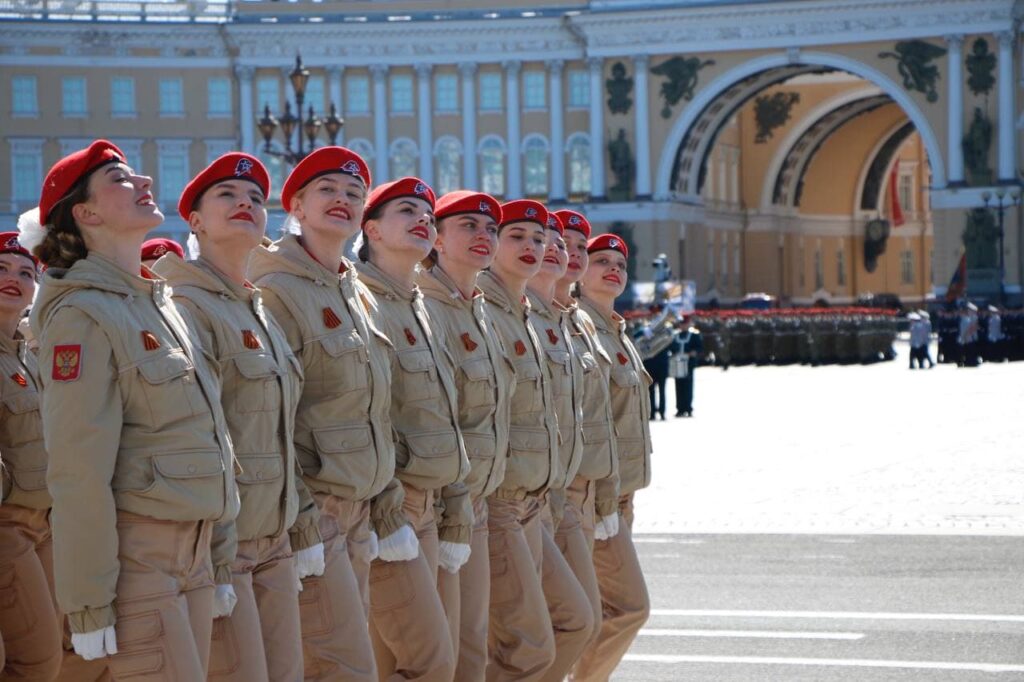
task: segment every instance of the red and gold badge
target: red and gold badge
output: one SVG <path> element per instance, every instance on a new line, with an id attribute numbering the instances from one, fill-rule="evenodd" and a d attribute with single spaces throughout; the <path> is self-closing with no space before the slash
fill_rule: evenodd
<path id="1" fill-rule="evenodd" d="M 514 345 L 514 349 L 517 356 L 523 356 L 526 352 L 526 346 L 522 340 L 517 340 Z"/>
<path id="2" fill-rule="evenodd" d="M 28 383 L 26 379 L 22 374 L 16 372 L 11 375 L 11 379 L 17 384 L 23 388 L 28 386 Z"/>
<path id="3" fill-rule="evenodd" d="M 461 339 L 466 351 L 471 352 L 475 350 L 479 346 L 472 338 L 469 332 L 461 334 Z"/>
<path id="4" fill-rule="evenodd" d="M 152 351 L 160 348 L 160 343 L 156 336 L 151 331 L 144 330 L 140 333 L 145 350 Z"/>
<path id="5" fill-rule="evenodd" d="M 252 330 L 243 330 L 242 333 L 243 343 L 246 348 L 256 350 L 261 349 L 262 345 L 260 340 Z"/>
<path id="6" fill-rule="evenodd" d="M 322 312 L 323 320 L 325 326 L 330 329 L 334 329 L 341 325 L 341 321 L 331 307 L 325 307 Z"/>
<path id="7" fill-rule="evenodd" d="M 77 379 L 80 374 L 81 360 L 81 344 L 73 345 L 58 345 L 54 347 L 53 358 L 52 379 L 56 381 L 72 381 Z"/>

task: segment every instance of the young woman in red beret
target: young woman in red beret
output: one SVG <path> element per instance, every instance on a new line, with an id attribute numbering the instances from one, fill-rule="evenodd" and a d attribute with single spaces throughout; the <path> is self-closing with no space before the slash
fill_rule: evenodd
<path id="1" fill-rule="evenodd" d="M 378 534 L 384 552 L 394 543 L 393 535 L 407 523 L 401 511 L 402 487 L 394 477 L 394 449 L 389 411 L 391 374 L 388 339 L 377 329 L 366 308 L 372 296 L 358 280 L 353 266 L 343 255 L 345 243 L 359 231 L 371 175 L 360 155 L 343 147 L 323 147 L 312 152 L 290 172 L 282 190 L 282 202 L 293 230 L 269 246 L 256 248 L 251 258 L 248 277 L 260 288 L 264 303 L 284 330 L 289 348 L 300 361 L 305 377 L 295 419 L 294 445 L 304 481 L 312 492 L 320 511 L 319 532 L 323 543 L 297 551 L 297 565 L 303 588 L 299 598 L 305 680 L 378 680 L 368 627 L 370 563 L 378 552 Z"/>
<path id="2" fill-rule="evenodd" d="M 208 679 L 253 682 L 275 680 L 300 682 L 303 678 L 298 579 L 293 552 L 320 545 L 315 503 L 298 474 L 293 439 L 295 414 L 302 383 L 302 370 L 273 316 L 263 307 L 260 292 L 245 279 L 249 256 L 264 237 L 267 215 L 264 204 L 271 182 L 263 163 L 248 154 L 233 151 L 217 159 L 188 183 L 179 201 L 178 212 L 189 224 L 198 252 L 195 259 L 187 262 L 169 249 L 153 268 L 171 284 L 175 301 L 191 314 L 205 350 L 218 361 L 222 385 L 221 400 L 241 473 L 236 475 L 242 506 L 234 524 L 215 526 L 212 549 L 216 586 L 215 617 Z"/>
<path id="3" fill-rule="evenodd" d="M 33 251 L 47 268 L 31 318 L 40 340 L 43 430 L 49 459 L 47 482 L 51 496 L 56 593 L 61 610 L 67 614 L 74 650 L 85 659 L 106 658 L 114 680 L 144 674 L 151 680 L 198 680 L 206 677 L 213 612 L 214 581 L 209 546 L 214 523 L 233 521 L 239 507 L 231 445 L 220 403 L 220 383 L 195 342 L 195 333 L 171 298 L 165 282 L 140 264 L 140 250 L 146 234 L 164 220 L 151 194 L 151 178 L 134 174 L 116 145 L 100 140 L 56 163 L 45 178 L 39 209 L 42 239 Z"/>
<path id="4" fill-rule="evenodd" d="M 634 492 L 650 484 L 651 437 L 649 428 L 650 400 L 647 388 L 651 381 L 626 331 L 625 320 L 614 311 L 614 301 L 626 288 L 628 248 L 622 238 L 613 234 L 602 234 L 590 240 L 587 247 L 589 262 L 580 284 L 581 306 L 594 323 L 601 345 L 611 360 L 609 396 L 616 437 L 620 482 L 618 505 L 615 514 L 602 516 L 597 523 L 593 559 L 601 597 L 604 616 L 599 634 L 584 653 L 574 672 L 574 680 L 607 680 L 617 666 L 649 614 L 650 604 L 647 589 L 632 539 L 633 503 Z"/>
<path id="5" fill-rule="evenodd" d="M 476 286 L 478 275 L 494 261 L 501 208 L 496 200 L 483 193 L 456 190 L 439 198 L 434 209 L 438 234 L 429 268 L 420 274 L 418 282 L 432 321 L 443 329 L 448 339 L 447 350 L 454 362 L 460 426 L 471 468 L 464 482 L 472 505 L 473 523 L 467 538 L 458 536 L 466 531 L 452 522 L 453 507 L 445 503 L 439 522 L 441 542 L 467 542 L 471 550 L 468 561 L 459 569 L 442 561 L 443 570 L 438 572 L 438 587 L 449 621 L 457 661 L 455 680 L 484 680 L 487 662 L 490 581 L 486 500 L 504 478 L 508 442 L 509 410 L 513 376 L 488 314 L 482 291 Z"/>
<path id="6" fill-rule="evenodd" d="M 417 178 L 408 177 L 378 187 L 370 194 L 363 220 L 363 245 L 358 266 L 360 277 L 374 295 L 371 304 L 375 321 L 393 344 L 391 417 L 395 435 L 396 473 L 404 489 L 403 509 L 408 523 L 400 532 L 409 535 L 410 556 L 398 561 L 375 561 L 371 569 L 371 628 L 381 677 L 440 681 L 454 679 L 455 663 L 451 634 L 437 588 L 439 567 L 456 572 L 470 556 L 470 534 L 473 522 L 469 492 L 462 482 L 470 468 L 459 426 L 454 371 L 447 349 L 451 344 L 442 325 L 433 323 L 416 284 L 417 266 L 431 252 L 436 236 L 434 213 L 435 199 L 432 189 Z M 435 497 L 440 498 L 444 509 L 440 532 L 434 510 Z"/>

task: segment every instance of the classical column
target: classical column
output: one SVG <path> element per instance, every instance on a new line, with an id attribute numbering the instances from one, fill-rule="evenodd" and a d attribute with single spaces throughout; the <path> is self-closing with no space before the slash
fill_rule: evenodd
<path id="1" fill-rule="evenodd" d="M 254 153 L 257 149 L 254 137 L 254 123 L 256 117 L 253 110 L 253 78 L 255 69 L 251 66 L 238 66 L 234 67 L 239 89 L 239 109 L 241 142 L 240 146 L 242 150 L 248 153 Z"/>
<path id="2" fill-rule="evenodd" d="M 550 172 L 549 197 L 553 202 L 566 199 L 565 182 L 564 122 L 563 111 L 563 96 L 562 75 L 565 61 L 559 60 L 552 60 L 548 62 L 550 98 Z"/>
<path id="3" fill-rule="evenodd" d="M 462 92 L 463 154 L 463 184 L 468 189 L 476 189 L 479 184 L 477 174 L 475 77 L 476 69 L 476 64 L 471 62 L 459 63 L 459 71 L 461 75 Z"/>
<path id="4" fill-rule="evenodd" d="M 634 56 L 635 112 L 636 178 L 636 197 L 650 197 L 651 193 L 649 114 L 648 87 L 648 75 L 649 57 L 645 55 Z"/>
<path id="5" fill-rule="evenodd" d="M 514 60 L 503 63 L 505 71 L 507 124 L 508 166 L 508 181 L 506 191 L 506 199 L 516 199 L 522 197 L 522 159 L 520 121 L 520 95 L 519 76 L 521 65 L 519 61 Z"/>
<path id="6" fill-rule="evenodd" d="M 1017 178 L 1017 145 L 1014 137 L 1015 121 L 1015 94 L 1013 50 L 1014 44 L 1014 32 L 1004 31 L 997 34 L 999 47 L 998 55 L 998 181 L 1003 182 L 1015 182 Z"/>
<path id="7" fill-rule="evenodd" d="M 370 66 L 373 83 L 373 107 L 374 125 L 375 167 L 373 174 L 375 184 L 379 184 L 388 180 L 389 176 L 388 160 L 389 156 L 387 123 L 388 119 L 386 86 L 388 69 L 387 65 L 376 64 Z"/>
<path id="8" fill-rule="evenodd" d="M 591 155 L 591 197 L 595 199 L 603 199 L 606 193 L 605 184 L 605 150 L 603 114 L 604 110 L 602 82 L 603 78 L 603 60 L 599 58 L 588 58 L 587 62 L 590 76 L 590 133 Z"/>
<path id="9" fill-rule="evenodd" d="M 417 76 L 418 100 L 419 172 L 420 178 L 429 185 L 433 185 L 433 162 L 432 117 L 431 86 L 432 70 L 431 64 L 417 64 L 415 68 Z"/>
<path id="10" fill-rule="evenodd" d="M 963 95 L 962 50 L 963 36 L 958 34 L 944 37 L 948 46 L 947 57 L 947 66 L 948 74 L 947 81 L 948 134 L 947 143 L 949 163 L 948 180 L 950 184 L 962 184 L 964 180 L 964 166 L 962 145 L 963 133 L 963 110 L 964 102 Z"/>
<path id="11" fill-rule="evenodd" d="M 326 67 L 329 90 L 329 102 L 334 104 L 337 108 L 338 115 L 343 117 L 343 84 L 344 66 L 336 65 Z M 343 145 L 344 141 L 344 127 L 339 132 L 337 139 L 337 145 Z"/>

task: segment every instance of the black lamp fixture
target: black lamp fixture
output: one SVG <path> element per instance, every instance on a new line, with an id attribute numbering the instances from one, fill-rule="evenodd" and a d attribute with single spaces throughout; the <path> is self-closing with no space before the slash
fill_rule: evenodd
<path id="1" fill-rule="evenodd" d="M 295 66 L 289 74 L 289 79 L 295 93 L 296 109 L 297 115 L 292 113 L 291 102 L 286 101 L 283 114 L 278 117 L 273 116 L 269 104 L 265 104 L 262 118 L 258 119 L 257 124 L 264 141 L 264 152 L 281 158 L 291 165 L 295 165 L 312 151 L 321 128 L 325 130 L 329 144 L 334 145 L 340 132 L 344 125 L 343 119 L 338 116 L 335 104 L 330 102 L 329 114 L 325 119 L 318 118 L 312 105 L 308 106 L 306 120 L 301 119 L 306 89 L 311 74 L 302 62 L 301 55 L 297 54 Z M 280 127 L 284 140 L 284 151 L 270 147 L 275 131 Z M 296 137 L 296 148 L 292 149 L 293 133 L 301 126 Z M 304 137 L 308 142 L 308 146 L 304 146 Z"/>

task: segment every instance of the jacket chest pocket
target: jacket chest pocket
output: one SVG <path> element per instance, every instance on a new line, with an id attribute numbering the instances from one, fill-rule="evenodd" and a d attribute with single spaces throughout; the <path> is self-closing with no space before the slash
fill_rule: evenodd
<path id="1" fill-rule="evenodd" d="M 353 327 L 345 331 L 321 338 L 318 342 L 323 350 L 321 379 L 327 392 L 336 394 L 365 389 L 368 385 L 368 353 L 365 342 Z"/>
<path id="2" fill-rule="evenodd" d="M 584 374 L 589 375 L 599 369 L 598 363 L 593 354 L 586 350 L 578 355 Z"/>
<path id="3" fill-rule="evenodd" d="M 157 428 L 194 416 L 211 412 L 199 386 L 198 386 L 193 363 L 181 350 L 164 355 L 147 358 L 137 366 L 142 391 L 151 414 L 150 424 Z"/>
<path id="4" fill-rule="evenodd" d="M 27 388 L 20 391 L 10 391 L 2 397 L 3 404 L 10 417 L 3 426 L 2 430 L 6 433 L 7 445 L 12 446 L 36 441 L 42 438 L 42 427 L 39 409 L 39 394 L 35 391 Z"/>
<path id="5" fill-rule="evenodd" d="M 572 371 L 571 360 L 569 352 L 561 349 L 549 349 L 545 351 L 552 378 L 552 390 L 554 394 L 562 396 L 571 395 L 572 389 Z"/>
<path id="6" fill-rule="evenodd" d="M 462 376 L 462 380 L 459 389 L 459 400 L 461 407 L 466 408 L 488 407 L 494 405 L 496 400 L 494 369 L 489 359 L 485 357 L 468 359 L 460 365 L 459 370 Z"/>
<path id="7" fill-rule="evenodd" d="M 422 348 L 413 350 L 401 350 L 396 352 L 399 368 L 400 376 L 396 382 L 395 399 L 411 402 L 434 399 L 440 399 L 441 391 L 437 376 L 434 359 L 429 349 Z"/>
<path id="8" fill-rule="evenodd" d="M 235 386 L 229 399 L 236 412 L 240 413 L 273 412 L 280 410 L 282 385 L 279 380 L 280 370 L 273 357 L 265 353 L 250 353 L 231 358 L 237 372 Z"/>
<path id="9" fill-rule="evenodd" d="M 245 485 L 255 485 L 272 483 L 281 479 L 283 475 L 282 457 L 276 453 L 271 455 L 243 456 L 238 459 L 243 472 L 236 476 L 238 483 Z"/>
<path id="10" fill-rule="evenodd" d="M 513 419 L 517 413 L 527 413 L 538 412 L 544 409 L 542 377 L 540 366 L 532 360 L 525 360 L 514 364 L 516 387 L 512 399 L 512 405 Z"/>

